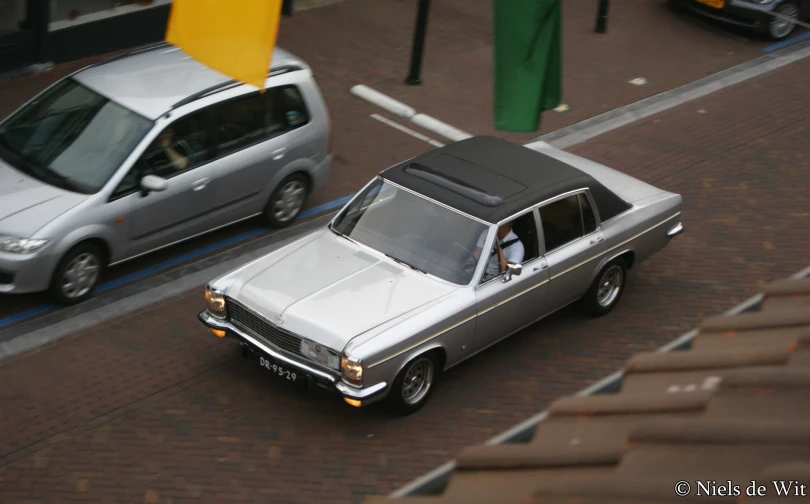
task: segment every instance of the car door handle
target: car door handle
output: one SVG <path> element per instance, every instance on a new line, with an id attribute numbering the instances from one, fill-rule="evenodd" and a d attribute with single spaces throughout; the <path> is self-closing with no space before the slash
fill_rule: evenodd
<path id="1" fill-rule="evenodd" d="M 192 183 L 192 188 L 194 191 L 198 191 L 204 189 L 210 181 L 210 178 L 203 178 Z"/>
<path id="2" fill-rule="evenodd" d="M 286 152 L 286 148 L 279 148 L 272 152 L 272 159 L 275 160 L 281 159 L 285 154 Z"/>
<path id="3" fill-rule="evenodd" d="M 543 264 L 536 266 L 533 269 L 535 272 L 540 270 L 544 270 L 548 268 L 548 264 L 547 263 L 543 263 Z"/>
<path id="4" fill-rule="evenodd" d="M 602 236 L 598 236 L 590 241 L 591 244 L 595 244 L 604 241 L 604 237 Z"/>

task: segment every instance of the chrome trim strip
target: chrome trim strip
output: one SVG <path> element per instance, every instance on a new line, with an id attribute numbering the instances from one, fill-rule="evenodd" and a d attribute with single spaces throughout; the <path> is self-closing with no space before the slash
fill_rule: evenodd
<path id="1" fill-rule="evenodd" d="M 479 315 L 476 312 L 475 314 L 443 330 L 412 345 L 389 356 L 383 358 L 367 366 L 367 370 L 376 366 L 401 355 L 408 352 L 433 339 L 474 319 Z"/>
<path id="2" fill-rule="evenodd" d="M 256 338 L 237 328 L 228 322 L 223 320 L 216 319 L 204 310 L 198 314 L 199 320 L 205 325 L 211 328 L 230 331 L 252 344 L 271 356 L 287 364 L 324 379 L 333 384 L 337 383 L 338 379 L 334 376 L 304 364 L 291 359 L 278 352 Z"/>
<path id="3" fill-rule="evenodd" d="M 670 229 L 667 233 L 667 237 L 671 238 L 676 236 L 680 234 L 684 231 L 684 227 L 680 221 L 677 225 Z"/>
<path id="4" fill-rule="evenodd" d="M 555 275 L 549 277 L 549 281 L 559 277 L 576 268 L 599 257 L 607 254 L 625 245 L 633 240 L 662 225 L 668 221 L 682 214 L 680 211 L 640 232 L 618 244 L 613 246 L 601 253 L 595 255 L 581 262 L 562 271 Z"/>
<path id="5" fill-rule="evenodd" d="M 548 278 L 512 297 L 499 303 L 499 305 L 527 292 L 532 289 L 559 277 L 576 268 L 601 256 L 605 255 L 622 246 L 655 228 L 680 215 L 680 211 L 660 222 L 631 237 L 624 241 L 571 267 L 555 275 Z M 383 358 L 369 365 L 368 368 L 371 368 L 401 355 L 475 318 L 479 315 L 476 314 L 472 316 L 414 344 L 405 349 Z M 481 313 L 485 313 L 493 308 L 490 308 Z"/>
<path id="6" fill-rule="evenodd" d="M 334 386 L 345 396 L 356 399 L 362 399 L 367 398 L 381 391 L 386 388 L 387 384 L 386 382 L 381 382 L 363 389 L 357 389 L 349 387 L 348 385 L 342 382 L 339 382 Z"/>

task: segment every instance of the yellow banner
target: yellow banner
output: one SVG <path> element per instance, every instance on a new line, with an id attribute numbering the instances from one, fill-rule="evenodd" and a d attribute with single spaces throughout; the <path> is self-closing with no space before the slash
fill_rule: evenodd
<path id="1" fill-rule="evenodd" d="M 263 89 L 268 72 L 273 49 L 276 43 L 282 0 L 173 0 L 166 35 L 166 41 L 181 48 L 192 57 L 209 67 L 237 80 Z"/>

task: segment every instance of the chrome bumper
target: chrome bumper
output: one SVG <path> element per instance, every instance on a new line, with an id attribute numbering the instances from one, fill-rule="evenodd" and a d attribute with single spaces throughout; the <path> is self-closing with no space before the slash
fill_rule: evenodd
<path id="1" fill-rule="evenodd" d="M 198 315 L 199 320 L 208 328 L 225 331 L 226 335 L 236 337 L 250 344 L 264 353 L 281 362 L 328 383 L 339 393 L 346 398 L 358 401 L 365 405 L 382 398 L 380 393 L 387 387 L 387 382 L 380 382 L 365 388 L 357 388 L 344 383 L 338 374 L 330 374 L 300 361 L 292 359 L 256 337 L 236 327 L 227 321 L 213 316 L 206 310 L 202 310 Z M 371 397 L 376 395 L 380 397 Z"/>
<path id="2" fill-rule="evenodd" d="M 672 238 L 682 233 L 684 230 L 683 224 L 679 222 L 679 223 L 672 227 L 667 233 L 667 237 Z"/>

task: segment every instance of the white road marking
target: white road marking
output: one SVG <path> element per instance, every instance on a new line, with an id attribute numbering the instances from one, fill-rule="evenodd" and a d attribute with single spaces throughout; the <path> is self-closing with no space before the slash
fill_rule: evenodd
<path id="1" fill-rule="evenodd" d="M 439 142 L 418 132 L 404 126 L 381 115 L 374 113 L 369 116 L 396 129 L 414 137 L 418 139 L 426 142 L 436 147 L 443 147 L 445 144 Z"/>

